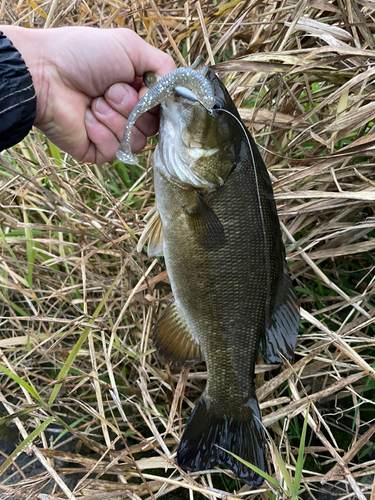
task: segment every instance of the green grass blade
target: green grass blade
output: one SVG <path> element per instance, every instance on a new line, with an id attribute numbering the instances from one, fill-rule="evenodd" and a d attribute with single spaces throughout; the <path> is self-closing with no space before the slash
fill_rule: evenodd
<path id="1" fill-rule="evenodd" d="M 19 263 L 17 258 L 12 249 L 9 245 L 6 239 L 6 237 L 1 228 L 0 226 L 0 238 L 3 240 L 4 244 L 12 258 L 24 279 L 24 285 L 28 287 L 28 283 L 26 275 L 24 273 L 22 268 Z"/>
<path id="2" fill-rule="evenodd" d="M 70 353 L 57 378 L 57 380 L 61 380 L 65 378 L 72 364 L 83 344 L 86 340 L 91 328 L 86 327 L 83 331 L 80 337 Z M 57 383 L 54 387 L 48 402 L 48 406 L 52 405 L 60 390 L 63 383 Z"/>
<path id="3" fill-rule="evenodd" d="M 57 379 L 60 380 L 64 379 L 67 374 L 79 351 L 83 344 L 86 340 L 90 331 L 91 331 L 91 327 L 85 327 L 81 335 L 76 344 L 70 353 L 64 365 L 61 369 Z M 89 322 L 92 323 L 95 318 L 99 315 L 109 296 L 118 281 L 120 276 L 118 275 L 115 279 L 96 309 L 92 316 Z M 57 383 L 54 387 L 48 402 L 48 406 L 51 406 L 56 398 L 61 388 L 62 383 Z"/>
<path id="4" fill-rule="evenodd" d="M 0 365 L 0 370 L 26 390 L 34 399 L 38 401 L 38 403 L 45 407 L 46 406 L 45 404 L 34 387 L 26 382 L 21 378 L 17 375 L 10 371 L 9 369 L 2 365 Z"/>
<path id="5" fill-rule="evenodd" d="M 287 469 L 283 459 L 279 451 L 273 441 L 271 441 L 276 461 L 280 469 L 280 471 L 287 487 L 290 493 L 291 492 L 293 491 L 293 485 L 291 477 L 288 470 Z"/>
<path id="6" fill-rule="evenodd" d="M 11 308 L 22 316 L 26 316 L 29 314 L 25 311 L 15 303 L 8 298 L 5 294 L 0 293 L 0 302 L 4 302 L 5 303 Z"/>
<path id="7" fill-rule="evenodd" d="M 308 405 L 305 416 L 301 436 L 298 456 L 295 473 L 294 482 L 294 486 L 292 491 L 294 495 L 298 495 L 299 490 L 302 476 L 302 472 L 304 460 L 304 452 L 307 427 L 309 411 L 309 405 Z"/>
<path id="8" fill-rule="evenodd" d="M 36 255 L 36 251 L 34 249 L 34 238 L 32 230 L 28 227 L 25 227 L 26 248 L 27 262 L 27 268 L 28 272 L 27 276 L 28 282 L 30 289 L 32 286 L 32 281 L 34 265 Z M 24 222 L 26 225 L 30 223 L 27 210 L 23 211 Z"/>
<path id="9" fill-rule="evenodd" d="M 235 454 L 225 449 L 218 446 L 218 447 L 232 456 L 258 474 L 270 483 L 277 488 L 281 488 L 277 480 L 269 475 L 268 474 L 252 464 L 241 458 Z"/>
<path id="10" fill-rule="evenodd" d="M 58 147 L 53 144 L 52 142 L 48 140 L 48 145 L 51 155 L 55 160 L 56 167 L 57 166 L 61 166 L 62 165 L 62 161 L 60 152 Z"/>
<path id="11" fill-rule="evenodd" d="M 12 453 L 5 461 L 0 468 L 0 475 L 1 477 L 15 459 L 22 453 L 26 446 L 30 445 L 50 424 L 54 419 L 54 417 L 50 417 L 33 431 Z"/>
<path id="12" fill-rule="evenodd" d="M 73 434 L 72 431 L 72 429 L 79 425 L 82 422 L 88 417 L 84 416 L 78 419 L 70 425 L 69 425 L 65 423 L 65 429 L 61 431 L 61 432 L 56 438 L 53 442 L 52 445 L 54 446 L 61 440 L 63 436 L 70 432 Z"/>
<path id="13" fill-rule="evenodd" d="M 11 422 L 15 419 L 27 414 L 38 409 L 39 407 L 38 405 L 34 405 L 28 407 L 24 409 L 11 414 L 7 415 L 4 417 L 0 418 L 0 427 L 6 424 Z"/>

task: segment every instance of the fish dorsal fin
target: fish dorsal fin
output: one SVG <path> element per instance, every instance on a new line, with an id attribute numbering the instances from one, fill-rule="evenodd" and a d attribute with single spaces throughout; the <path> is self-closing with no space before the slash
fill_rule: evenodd
<path id="1" fill-rule="evenodd" d="M 262 336 L 260 346 L 265 362 L 270 364 L 282 362 L 281 354 L 288 359 L 292 358 L 297 341 L 300 318 L 298 300 L 290 278 L 288 272 L 287 267 L 285 264 L 282 280 L 276 295 L 275 303 L 270 320 L 270 324 L 266 328 L 265 334 Z"/>
<path id="2" fill-rule="evenodd" d="M 201 349 L 199 343 L 192 335 L 189 330 L 186 322 L 180 313 L 174 299 L 172 299 L 155 325 L 153 331 L 153 340 L 154 344 L 157 349 L 159 354 L 166 360 L 180 364 L 192 364 L 203 360 Z"/>
<path id="3" fill-rule="evenodd" d="M 205 248 L 213 251 L 222 248 L 226 243 L 226 238 L 223 225 L 213 210 L 202 197 L 202 196 L 196 193 L 196 200 L 197 202 L 194 208 L 189 210 L 183 207 L 185 211 L 189 216 L 188 221 L 197 237 Z"/>
<path id="4" fill-rule="evenodd" d="M 147 223 L 137 245 L 137 251 L 141 253 L 143 245 L 148 245 L 148 253 L 147 251 L 149 257 L 156 256 L 163 252 L 163 236 L 162 225 L 160 215 L 158 210 L 156 206 L 147 213 L 144 219 Z"/>

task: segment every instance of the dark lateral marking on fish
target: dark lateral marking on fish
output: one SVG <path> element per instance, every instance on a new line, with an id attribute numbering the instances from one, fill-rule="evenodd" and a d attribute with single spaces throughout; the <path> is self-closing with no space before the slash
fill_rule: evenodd
<path id="1" fill-rule="evenodd" d="M 201 244 L 209 251 L 215 251 L 224 247 L 226 243 L 226 238 L 223 225 L 222 224 L 213 210 L 199 194 L 196 194 L 196 204 L 193 209 L 184 207 L 182 207 L 185 212 L 188 216 L 188 220 Z"/>
<path id="2" fill-rule="evenodd" d="M 196 339 L 192 336 L 184 319 L 182 318 L 174 299 L 172 299 L 156 323 L 153 330 L 153 342 L 159 353 L 164 360 L 179 364 L 194 364 L 203 360 L 203 355 L 199 344 Z"/>
<path id="3" fill-rule="evenodd" d="M 219 463 L 226 465 L 241 479 L 254 486 L 260 486 L 263 482 L 263 478 L 224 450 L 228 450 L 252 464 L 256 465 L 260 470 L 266 470 L 264 442 L 264 437 L 259 407 L 256 398 L 250 398 L 240 409 L 241 419 L 229 417 L 223 413 L 216 416 L 210 409 L 210 403 L 203 393 L 194 409 L 190 419 L 200 423 L 196 426 L 188 425 L 181 439 L 177 454 L 178 462 L 183 469 L 193 472 L 200 471 L 203 464 L 205 469 L 211 469 Z"/>

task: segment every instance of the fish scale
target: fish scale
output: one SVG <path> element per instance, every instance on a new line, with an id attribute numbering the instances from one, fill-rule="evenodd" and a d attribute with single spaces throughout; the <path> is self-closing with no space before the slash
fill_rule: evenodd
<path id="1" fill-rule="evenodd" d="M 188 90 L 178 89 L 179 98 L 173 94 L 173 88 L 166 89 L 153 84 L 153 98 L 162 103 L 159 142 L 154 154 L 154 179 L 156 206 L 147 218 L 148 223 L 138 245 L 139 250 L 147 243 L 149 255 L 157 255 L 162 248 L 174 297 L 153 328 L 153 340 L 160 354 L 168 361 L 193 364 L 205 358 L 208 376 L 206 387 L 191 415 L 180 441 L 177 457 L 180 466 L 189 471 L 207 470 L 218 464 L 225 464 L 249 485 L 258 486 L 264 481 L 259 474 L 244 465 L 225 450 L 233 453 L 266 472 L 264 436 L 254 383 L 255 364 L 260 348 L 266 363 L 282 363 L 282 356 L 291 359 L 297 339 L 299 320 L 298 302 L 287 271 L 284 248 L 269 176 L 254 141 L 243 125 L 234 104 L 224 86 L 209 68 L 200 66 L 190 85 L 183 70 L 179 69 L 178 78 L 183 78 Z M 195 99 L 196 82 L 203 80 L 210 96 L 214 96 L 216 104 L 212 110 L 206 108 L 200 97 Z M 130 155 L 130 129 L 127 129 L 121 147 Z M 173 72 L 164 81 L 174 82 Z M 140 110 L 147 109 L 147 104 L 140 102 Z"/>

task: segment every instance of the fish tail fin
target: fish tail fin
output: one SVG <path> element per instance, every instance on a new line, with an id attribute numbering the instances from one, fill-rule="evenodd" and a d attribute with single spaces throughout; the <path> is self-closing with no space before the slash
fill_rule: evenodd
<path id="1" fill-rule="evenodd" d="M 236 408 L 235 417 L 225 414 L 218 415 L 210 411 L 210 403 L 204 393 L 199 400 L 188 422 L 181 440 L 177 454 L 178 463 L 181 468 L 188 471 L 196 471 L 210 469 L 219 464 L 227 465 L 240 479 L 253 486 L 260 486 L 264 480 L 261 476 L 228 453 L 228 450 L 263 471 L 266 471 L 264 443 L 264 436 L 258 403 L 255 396 L 251 398 L 240 408 Z"/>

